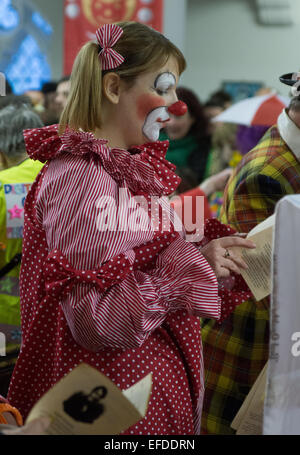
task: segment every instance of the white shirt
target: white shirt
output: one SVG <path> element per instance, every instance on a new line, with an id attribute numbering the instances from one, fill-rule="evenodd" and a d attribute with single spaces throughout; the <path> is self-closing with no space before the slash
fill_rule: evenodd
<path id="1" fill-rule="evenodd" d="M 287 114 L 286 109 L 284 109 L 281 113 L 278 118 L 277 124 L 280 135 L 284 141 L 288 146 L 297 158 L 300 161 L 300 130 Z"/>

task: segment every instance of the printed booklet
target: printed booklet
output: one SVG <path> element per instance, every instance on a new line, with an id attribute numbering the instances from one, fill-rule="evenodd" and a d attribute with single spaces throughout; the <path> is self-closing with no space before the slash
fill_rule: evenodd
<path id="1" fill-rule="evenodd" d="M 27 418 L 26 423 L 45 415 L 50 417 L 52 421 L 45 434 L 53 435 L 118 435 L 145 417 L 147 410 L 152 387 L 152 373 L 148 375 L 125 391 L 121 391 L 111 380 L 89 365 L 81 363 L 43 396 L 35 405 Z"/>

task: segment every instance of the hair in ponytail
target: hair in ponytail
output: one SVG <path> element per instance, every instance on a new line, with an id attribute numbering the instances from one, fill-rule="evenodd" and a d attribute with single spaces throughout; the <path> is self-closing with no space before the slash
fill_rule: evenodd
<path id="1" fill-rule="evenodd" d="M 101 109 L 102 87 L 102 80 L 101 67 L 98 55 L 98 44 L 89 42 L 82 47 L 75 60 L 72 71 L 71 78 L 71 86 L 67 104 L 62 113 L 60 120 L 60 134 L 64 131 L 67 126 L 76 130 L 81 129 L 85 131 L 93 131 L 101 125 Z"/>

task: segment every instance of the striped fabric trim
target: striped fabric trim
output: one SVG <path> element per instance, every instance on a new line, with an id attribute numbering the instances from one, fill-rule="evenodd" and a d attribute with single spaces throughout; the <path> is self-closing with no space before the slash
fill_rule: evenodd
<path id="1" fill-rule="evenodd" d="M 90 350 L 97 350 L 106 347 L 126 347 L 130 348 L 140 346 L 154 330 L 162 324 L 171 310 L 186 309 L 197 316 L 220 318 L 220 302 L 218 298 L 218 286 L 214 272 L 195 246 L 178 235 L 176 239 L 168 245 L 158 257 L 155 265 L 147 272 L 137 269 L 132 272 L 121 282 L 104 292 L 89 284 L 83 283 L 76 285 L 68 296 L 61 304 L 73 336 L 78 343 Z M 42 182 L 37 201 L 37 216 L 46 233 L 49 250 L 59 250 L 66 257 L 73 268 L 80 270 L 96 270 L 106 261 L 122 253 L 134 257 L 134 249 L 152 240 L 154 236 L 153 231 L 108 230 L 100 231 L 97 226 L 98 208 L 97 203 L 103 195 L 111 196 L 118 206 L 119 187 L 110 175 L 94 160 L 84 160 L 80 157 L 68 155 L 50 162 Z M 125 221 L 126 213 L 120 211 L 121 221 Z M 125 188 L 129 195 L 133 196 L 129 188 Z"/>
<path id="2" fill-rule="evenodd" d="M 122 36 L 123 32 L 122 28 L 114 24 L 106 24 L 99 28 L 96 32 L 96 37 L 98 43 L 102 48 L 99 54 L 100 61 L 101 61 L 103 70 L 113 69 L 121 65 L 124 61 L 124 57 L 114 50 L 112 48 L 120 38 Z"/>

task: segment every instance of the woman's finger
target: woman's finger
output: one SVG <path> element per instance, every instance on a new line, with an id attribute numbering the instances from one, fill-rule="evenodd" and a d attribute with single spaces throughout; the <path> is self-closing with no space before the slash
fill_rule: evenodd
<path id="1" fill-rule="evenodd" d="M 232 250 L 226 249 L 225 252 L 224 256 L 225 260 L 230 260 L 234 262 L 237 266 L 238 267 L 246 270 L 248 267 L 244 260 L 235 252 L 233 254 Z"/>
<path id="2" fill-rule="evenodd" d="M 236 247 L 248 248 L 252 248 L 252 249 L 256 247 L 255 243 L 248 239 L 245 239 L 238 236 L 230 236 L 219 239 L 220 244 L 223 248 Z"/>
<path id="3" fill-rule="evenodd" d="M 231 271 L 232 272 L 236 272 L 234 273 L 240 274 L 240 268 L 230 257 L 228 258 L 220 258 L 219 265 Z"/>
<path id="4" fill-rule="evenodd" d="M 214 271 L 217 278 L 217 279 L 222 278 L 226 278 L 230 276 L 230 270 L 226 268 L 219 265 L 217 265 Z"/>

